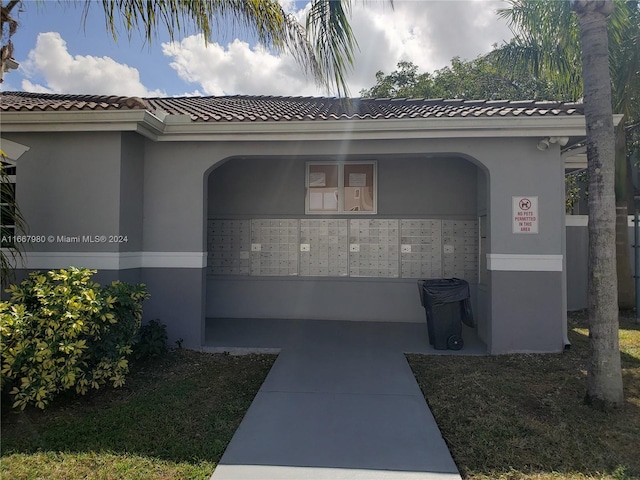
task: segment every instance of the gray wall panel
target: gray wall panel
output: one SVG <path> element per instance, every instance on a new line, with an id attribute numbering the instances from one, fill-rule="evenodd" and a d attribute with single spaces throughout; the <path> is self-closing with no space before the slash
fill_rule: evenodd
<path id="1" fill-rule="evenodd" d="M 411 215 L 433 217 L 476 217 L 477 183 L 477 167 L 462 158 L 382 158 L 372 155 L 369 159 L 378 159 L 378 216 L 406 217 Z M 221 216 L 304 216 L 305 176 L 305 157 L 291 158 L 232 158 L 214 170 L 209 177 L 208 206 L 208 218 L 214 218 Z"/>
<path id="2" fill-rule="evenodd" d="M 402 322 L 425 322 L 425 310 L 421 305 L 419 292 L 416 281 L 360 280 L 313 278 L 296 279 L 280 278 L 239 278 L 209 277 L 207 284 L 207 316 L 221 318 L 285 318 Z M 471 289 L 472 307 L 475 313 L 477 309 L 477 288 L 472 284 Z"/>
<path id="3" fill-rule="evenodd" d="M 218 162 L 222 161 L 232 150 L 221 147 L 219 151 L 207 142 L 179 142 L 174 144 L 160 143 L 145 140 L 144 187 L 144 207 L 143 246 L 145 251 L 158 252 L 206 252 L 206 221 L 205 217 L 207 192 L 205 172 Z"/>
<path id="4" fill-rule="evenodd" d="M 205 296 L 204 287 L 205 269 L 163 268 L 150 268 L 142 270 L 142 279 L 151 295 L 150 299 L 145 302 L 144 309 L 144 320 L 159 319 L 162 323 L 166 324 L 169 337 L 168 343 L 173 347 L 178 339 L 182 339 L 184 347 L 197 349 L 201 346 L 204 339 L 204 306 Z"/>
<path id="5" fill-rule="evenodd" d="M 438 217 L 475 216 L 477 212 L 477 167 L 466 160 L 459 158 L 418 158 L 414 159 L 400 158 L 389 158 L 378 161 L 379 192 L 378 199 L 378 215 L 383 216 L 425 216 L 429 218 Z"/>
<path id="6" fill-rule="evenodd" d="M 567 273 L 567 309 L 570 311 L 587 308 L 587 287 L 588 265 L 588 247 L 589 243 L 587 226 L 578 227 L 570 226 L 566 226 L 566 249 L 567 253 L 566 257 Z"/>
<path id="7" fill-rule="evenodd" d="M 32 235 L 58 236 L 107 235 L 119 232 L 120 197 L 120 132 L 101 132 L 97 133 L 40 133 L 36 135 L 17 134 L 8 136 L 12 140 L 28 145 L 30 149 L 20 158 L 17 170 L 17 200 Z M 66 243 L 57 241 L 53 242 L 34 244 L 30 246 L 34 251 L 118 251 L 118 244 L 100 243 Z"/>
<path id="8" fill-rule="evenodd" d="M 564 203 L 564 173 L 563 164 L 559 159 L 557 144 L 543 152 L 538 151 L 534 142 L 530 140 L 518 140 L 508 139 L 503 142 L 502 147 L 493 152 L 493 159 L 486 158 L 483 150 L 478 158 L 490 165 L 490 202 L 489 206 L 490 236 L 490 253 L 507 254 L 562 254 L 562 221 L 565 214 L 561 207 Z M 537 196 L 539 208 L 539 234 L 514 234 L 512 218 L 512 196 Z"/>
<path id="9" fill-rule="evenodd" d="M 142 245 L 143 216 L 144 194 L 144 142 L 142 138 L 132 133 L 122 133 L 120 192 L 120 223 L 119 230 L 112 233 L 127 237 L 127 242 L 118 244 L 120 251 L 142 251 Z"/>
<path id="10" fill-rule="evenodd" d="M 478 336 L 488 346 L 490 342 L 490 330 L 491 326 L 490 322 L 491 316 L 491 292 L 485 283 L 477 286 L 472 286 L 470 287 L 475 288 L 477 293 L 472 298 L 472 302 L 475 299 L 474 317 L 476 321 Z"/>
<path id="11" fill-rule="evenodd" d="M 564 335 L 562 321 L 562 272 L 523 272 L 491 271 L 492 299 L 491 311 L 492 317 L 490 338 L 488 346 L 490 353 L 495 354 L 522 352 L 561 352 L 564 347 Z"/>
<path id="12" fill-rule="evenodd" d="M 267 215 L 304 215 L 305 211 L 304 197 L 305 193 L 305 162 L 291 158 L 236 158 L 228 160 L 209 175 L 208 215 L 210 219 L 218 216 Z"/>
<path id="13" fill-rule="evenodd" d="M 584 226 L 567 226 L 567 309 L 571 311 L 585 309 L 588 307 L 588 248 L 589 244 L 588 233 L 588 228 L 585 224 Z M 628 230 L 629 236 L 631 273 L 634 275 L 635 262 L 633 245 L 635 241 L 634 236 L 634 228 L 630 226 Z"/>

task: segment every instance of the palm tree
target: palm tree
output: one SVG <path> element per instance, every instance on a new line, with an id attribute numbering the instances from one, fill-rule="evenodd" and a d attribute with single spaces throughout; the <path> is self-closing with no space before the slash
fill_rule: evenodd
<path id="1" fill-rule="evenodd" d="M 505 68 L 554 82 L 563 94 L 576 101 L 584 96 L 578 19 L 573 13 L 570 2 L 550 0 L 508 0 L 511 7 L 499 11 L 499 15 L 507 19 L 516 37 L 509 43 L 498 50 L 499 61 Z M 640 68 L 640 10 L 638 1 L 616 0 L 612 2 L 615 6 L 608 21 L 610 70 L 613 83 L 613 105 L 615 112 L 625 115 L 617 131 L 615 163 L 616 225 L 618 305 L 623 308 L 633 308 L 635 295 L 630 266 L 627 218 L 630 202 L 628 189 L 628 162 L 629 154 L 625 132 L 631 134 L 629 126 L 637 123 L 640 118 L 640 95 L 632 92 L 640 92 L 640 77 L 637 73 Z"/>
<path id="2" fill-rule="evenodd" d="M 129 36 L 134 31 L 144 32 L 145 40 L 151 43 L 161 27 L 166 28 L 171 39 L 187 30 L 192 30 L 202 33 L 208 42 L 228 23 L 256 35 L 261 44 L 280 52 L 285 51 L 291 53 L 303 70 L 328 90 L 334 87 L 339 95 L 347 94 L 346 73 L 353 63 L 353 54 L 358 45 L 348 21 L 351 7 L 351 0 L 312 0 L 304 26 L 291 14 L 287 13 L 277 0 L 101 0 L 84 0 L 84 15 L 85 21 L 90 8 L 98 4 L 103 8 L 107 30 L 116 40 L 118 28 L 122 27 Z M 0 72 L 5 68 L 5 62 L 12 57 L 13 49 L 11 38 L 19 26 L 12 13 L 19 8 L 24 0 L 9 0 L 1 2 L 0 28 L 2 36 L 0 64 Z M 59 0 L 60 3 L 68 3 L 72 0 Z"/>
<path id="3" fill-rule="evenodd" d="M 618 333 L 618 314 L 615 258 L 609 247 L 615 239 L 615 206 L 614 175 L 615 139 L 612 114 L 611 85 L 607 28 L 607 19 L 614 9 L 614 0 L 572 0 L 572 6 L 578 17 L 579 23 L 584 92 L 584 104 L 587 133 L 587 150 L 589 181 L 589 335 L 590 354 L 587 377 L 587 402 L 600 409 L 618 408 L 624 404 Z"/>

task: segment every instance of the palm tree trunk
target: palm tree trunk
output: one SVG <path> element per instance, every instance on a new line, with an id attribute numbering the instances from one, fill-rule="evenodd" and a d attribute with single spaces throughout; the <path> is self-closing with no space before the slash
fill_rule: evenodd
<path id="1" fill-rule="evenodd" d="M 613 0 L 573 0 L 573 7 L 579 18 L 582 59 L 589 181 L 589 262 L 588 273 L 589 351 L 590 355 L 588 368 L 586 402 L 598 409 L 608 409 L 620 407 L 624 402 L 619 348 L 615 234 L 616 212 L 614 185 L 615 153 L 615 141 L 612 110 L 606 21 L 614 6 Z"/>

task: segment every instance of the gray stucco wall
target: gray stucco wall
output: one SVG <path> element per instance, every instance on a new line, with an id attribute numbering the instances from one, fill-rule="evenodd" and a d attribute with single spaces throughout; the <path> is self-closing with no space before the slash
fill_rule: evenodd
<path id="1" fill-rule="evenodd" d="M 567 233 L 567 309 L 570 311 L 585 309 L 588 307 L 588 248 L 589 244 L 588 233 L 588 228 L 586 224 L 586 216 L 573 216 L 574 219 L 578 219 L 582 221 L 582 225 L 567 225 L 566 229 Z M 630 226 L 628 231 L 629 235 L 630 254 L 629 258 L 632 276 L 634 271 L 635 262 L 633 245 L 635 241 L 634 234 L 634 227 Z"/>
<path id="2" fill-rule="evenodd" d="M 124 133 L 122 137 L 120 175 L 120 208 L 119 212 L 120 220 L 120 227 L 117 233 L 122 236 L 126 236 L 128 241 L 118 244 L 120 251 L 135 252 L 141 251 L 143 246 L 143 216 L 144 194 L 144 142 L 141 137 L 132 133 Z"/>
<path id="3" fill-rule="evenodd" d="M 491 311 L 492 317 L 488 347 L 490 352 L 500 354 L 519 352 L 560 352 L 564 347 L 564 331 L 562 322 L 560 322 L 563 306 L 561 296 L 557 293 L 563 289 L 561 272 L 517 272 L 493 271 L 491 275 L 492 290 L 493 294 Z"/>
<path id="4" fill-rule="evenodd" d="M 59 252 L 97 251 L 102 252 L 118 250 L 118 244 L 100 243 L 70 243 L 58 241 L 57 236 L 108 235 L 120 232 L 120 132 L 108 133 L 42 133 L 35 135 L 18 134 L 6 135 L 11 140 L 28 145 L 30 149 L 18 160 L 16 197 L 29 228 L 29 234 L 57 237 L 55 241 L 27 245 L 28 251 Z"/>
<path id="5" fill-rule="evenodd" d="M 378 163 L 379 186 L 378 215 L 392 217 L 421 217 L 430 218 L 439 217 L 476 219 L 478 210 L 477 202 L 478 178 L 477 174 L 478 168 L 465 159 L 451 157 L 447 158 L 396 158 L 380 159 Z"/>
<path id="6" fill-rule="evenodd" d="M 208 218 L 242 217 L 278 215 L 283 216 L 303 216 L 305 212 L 304 196 L 305 192 L 305 161 L 293 158 L 231 158 L 215 169 L 208 177 Z"/>
<path id="7" fill-rule="evenodd" d="M 372 155 L 369 159 L 378 161 L 378 216 L 387 218 L 420 217 L 476 218 L 477 212 L 476 202 L 478 195 L 477 167 L 466 160 L 459 158 L 380 158 Z M 208 218 L 276 216 L 305 216 L 305 161 L 311 157 L 300 156 L 296 157 L 262 158 L 231 158 L 213 171 L 208 182 Z"/>
<path id="8" fill-rule="evenodd" d="M 489 166 L 491 172 L 490 187 L 490 252 L 512 254 L 562 254 L 562 224 L 565 213 L 562 208 L 564 196 L 564 167 L 559 158 L 559 147 L 556 145 L 543 152 L 537 150 L 535 142 L 528 140 L 507 139 L 502 141 L 500 150 L 492 153 L 490 158 L 480 152 L 478 159 Z M 512 196 L 537 196 L 539 204 L 539 234 L 512 234 Z"/>
<path id="9" fill-rule="evenodd" d="M 572 311 L 587 308 L 587 284 L 588 262 L 588 229 L 586 225 L 584 226 L 566 226 L 567 240 L 567 253 L 566 257 L 567 271 L 567 310 Z"/>
<path id="10" fill-rule="evenodd" d="M 169 325 L 172 341 L 182 337 L 185 346 L 200 347 L 205 315 L 225 312 L 214 305 L 223 289 L 232 289 L 238 302 L 246 302 L 247 294 L 266 280 L 256 279 L 255 284 L 228 279 L 218 285 L 206 278 L 202 260 L 206 252 L 206 218 L 218 216 L 303 216 L 304 160 L 378 159 L 379 218 L 407 217 L 474 218 L 482 211 L 487 211 L 487 254 L 539 255 L 562 254 L 563 168 L 556 145 L 544 152 L 537 151 L 535 139 L 480 138 L 344 141 L 156 142 L 130 134 L 104 133 L 38 133 L 5 135 L 10 139 L 32 147 L 20 160 L 18 171 L 18 199 L 34 234 L 72 235 L 130 233 L 132 244 L 47 244 L 37 247 L 46 252 L 142 252 L 160 255 L 148 265 L 121 271 L 117 275 L 147 282 L 152 298 L 145 306 L 145 318 L 158 318 Z M 493 353 L 522 350 L 529 340 L 515 330 L 537 329 L 534 349 L 553 352 L 561 348 L 557 325 L 562 325 L 562 282 L 556 281 L 556 272 L 500 271 L 487 272 L 487 282 L 473 293 L 481 319 L 479 329 Z M 295 295 L 340 295 L 347 311 L 353 298 L 362 299 L 359 303 L 377 306 L 380 312 L 404 311 L 404 317 L 424 321 L 414 281 L 390 280 L 330 282 L 295 279 Z M 251 165 L 260 156 L 264 162 L 281 162 L 284 169 L 276 179 L 243 170 L 239 180 L 259 202 L 248 202 L 234 194 L 229 202 L 223 193 L 228 186 L 215 177 L 227 168 L 230 174 L 237 165 Z M 539 196 L 539 235 L 515 235 L 511 232 L 513 195 Z M 550 308 L 535 309 L 503 293 L 516 287 L 542 293 Z M 272 278 L 262 292 L 276 290 L 285 301 L 292 284 L 282 286 Z M 473 163 L 479 165 L 487 179 L 482 179 Z M 216 171 L 215 166 L 228 159 L 232 159 Z M 517 318 L 517 322 L 506 321 L 508 315 Z M 300 156 L 311 151 L 314 156 Z"/>
<path id="11" fill-rule="evenodd" d="M 142 270 L 142 280 L 151 294 L 151 298 L 145 302 L 144 309 L 145 320 L 158 319 L 167 326 L 170 346 L 175 346 L 175 342 L 179 342 L 183 347 L 198 348 L 202 345 L 204 337 L 204 305 L 205 299 L 204 295 L 205 273 L 204 269 L 190 268 L 150 268 Z"/>

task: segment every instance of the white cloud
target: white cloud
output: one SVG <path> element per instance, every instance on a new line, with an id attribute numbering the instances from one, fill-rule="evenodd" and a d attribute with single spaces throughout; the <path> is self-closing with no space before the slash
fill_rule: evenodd
<path id="1" fill-rule="evenodd" d="M 67 45 L 58 32 L 48 32 L 38 34 L 35 48 L 30 51 L 23 69 L 26 78 L 22 82 L 22 88 L 29 91 L 53 93 L 82 93 L 112 95 L 141 96 L 158 96 L 164 94 L 160 90 L 150 91 L 141 83 L 138 69 L 118 63 L 109 57 L 84 56 L 80 55 L 72 56 L 67 49 Z M 47 85 L 34 84 L 30 79 L 37 75 L 41 76 Z"/>
<path id="2" fill-rule="evenodd" d="M 42 85 L 33 83 L 27 79 L 23 79 L 21 85 L 23 90 L 34 93 L 57 93 L 52 90 Z"/>
<path id="3" fill-rule="evenodd" d="M 401 60 L 413 61 L 421 71 L 432 71 L 446 66 L 454 56 L 471 59 L 490 51 L 493 44 L 512 37 L 504 21 L 500 21 L 494 11 L 505 4 L 499 0 L 395 0 L 393 8 L 386 2 L 354 2 L 350 22 L 360 47 L 355 56 L 355 69 L 347 75 L 351 95 L 357 95 L 361 89 L 371 87 L 375 82 L 375 73 L 380 70 L 390 73 Z M 205 46 L 201 36 L 190 36 L 178 43 L 162 44 L 163 53 L 172 60 L 170 65 L 184 81 L 198 85 L 209 95 L 245 94 L 296 95 L 322 95 L 327 93 L 313 83 L 313 79 L 307 79 L 293 59 L 287 55 L 277 56 L 260 47 L 253 47 L 237 39 L 224 47 L 216 43 Z M 309 3 L 304 8 L 293 13 L 303 24 Z M 291 0 L 279 0 L 290 12 L 293 5 Z"/>
<path id="4" fill-rule="evenodd" d="M 355 68 L 347 77 L 351 95 L 357 95 L 361 89 L 371 87 L 375 82 L 375 73 L 380 70 L 390 73 L 400 60 L 413 61 L 423 73 L 447 66 L 454 55 L 468 60 L 491 50 L 491 45 L 512 37 L 505 23 L 498 18 L 494 11 L 505 4 L 500 0 L 395 0 L 393 8 L 385 0 L 376 2 L 354 2 L 350 22 L 360 47 L 355 56 Z M 317 87 L 313 79 L 307 78 L 291 56 L 275 54 L 259 46 L 254 46 L 237 39 L 227 44 L 212 43 L 206 46 L 201 36 L 193 35 L 174 43 L 161 43 L 161 51 L 177 74 L 176 80 L 163 79 L 171 93 L 222 95 L 245 94 L 290 95 L 327 95 L 322 88 Z M 21 68 L 23 89 L 38 92 L 83 93 L 150 96 L 165 96 L 165 91 L 150 91 L 141 81 L 138 69 L 119 63 L 107 56 L 73 55 L 58 32 L 40 33 L 35 46 Z M 297 10 L 302 5 L 292 0 L 278 0 L 303 23 L 309 4 Z M 181 80 L 191 85 L 176 85 Z"/>
<path id="5" fill-rule="evenodd" d="M 448 65 L 453 57 L 458 56 L 464 59 L 472 59 L 491 50 L 493 45 L 511 37 L 511 33 L 505 23 L 497 18 L 495 11 L 506 4 L 497 0 L 395 0 L 392 8 L 385 2 L 359 3 L 355 5 L 351 24 L 361 49 L 355 56 L 355 70 L 350 78 L 352 94 L 375 84 L 375 73 L 380 70 L 389 73 L 395 69 L 398 62 L 402 60 L 412 61 L 422 72 L 435 70 Z"/>
<path id="6" fill-rule="evenodd" d="M 202 35 L 192 35 L 179 42 L 162 44 L 163 54 L 173 59 L 170 65 L 184 81 L 199 84 L 208 95 L 253 94 L 276 95 L 313 95 L 318 93 L 312 80 L 307 80 L 292 58 L 287 55 L 277 56 L 260 46 L 251 48 L 247 43 L 236 39 L 225 47 L 215 43 L 205 44 Z"/>

